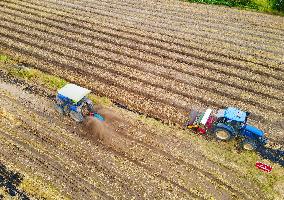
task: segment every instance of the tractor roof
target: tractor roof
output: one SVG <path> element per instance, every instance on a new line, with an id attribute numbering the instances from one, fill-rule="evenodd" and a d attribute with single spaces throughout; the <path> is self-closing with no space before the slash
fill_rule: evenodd
<path id="1" fill-rule="evenodd" d="M 246 112 L 245 112 L 233 107 L 228 107 L 228 108 L 220 110 L 217 115 L 218 119 L 220 117 L 224 117 L 230 120 L 232 120 L 240 122 L 244 122 L 246 118 L 247 115 Z"/>
<path id="2" fill-rule="evenodd" d="M 91 91 L 85 88 L 78 86 L 74 84 L 67 84 L 57 92 L 60 94 L 74 101 L 74 102 L 78 102 L 79 101 L 84 97 L 90 93 Z"/>

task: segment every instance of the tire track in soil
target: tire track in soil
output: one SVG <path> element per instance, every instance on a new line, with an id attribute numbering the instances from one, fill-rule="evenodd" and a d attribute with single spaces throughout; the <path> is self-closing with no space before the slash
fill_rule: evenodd
<path id="1" fill-rule="evenodd" d="M 248 87 L 237 86 L 237 88 L 235 84 L 228 84 L 228 83 L 223 81 L 217 80 L 213 78 L 204 77 L 203 75 L 196 74 L 194 74 L 200 78 L 205 79 L 209 81 L 213 81 L 217 83 L 224 84 L 226 84 L 232 87 L 234 87 L 238 89 L 245 90 L 251 92 L 255 93 L 253 94 L 257 94 L 267 97 L 276 99 L 280 99 L 276 97 L 268 94 L 267 93 L 257 92 L 255 90 L 247 88 Z M 181 73 L 188 74 L 186 75 L 191 75 L 192 77 L 192 73 L 190 73 L 182 69 L 178 69 L 174 67 L 172 67 L 170 68 Z M 210 89 L 213 90 L 215 89 Z"/>
<path id="2" fill-rule="evenodd" d="M 78 19 L 71 16 L 69 16 L 69 19 L 78 20 Z M 129 31 L 119 30 L 118 31 L 124 32 L 129 34 Z M 89 21 L 83 20 L 82 19 L 79 21 L 83 21 L 87 23 L 91 23 Z M 135 35 L 136 35 L 138 34 L 134 32 L 130 32 L 130 34 Z M 37 10 L 41 11 L 38 9 L 37 9 L 26 6 L 26 7 L 32 9 Z M 219 60 L 213 59 L 213 61 L 217 62 L 221 62 Z M 269 69 L 273 66 L 267 66 L 267 69 Z M 217 52 L 213 52 L 213 54 L 217 55 L 218 54 Z M 60 14 L 62 15 L 59 15 L 65 19 L 64 15 Z M 195 54 L 189 53 L 190 54 L 186 53 L 190 56 L 190 55 L 194 55 Z M 277 70 L 282 70 L 281 68 L 277 68 Z M 182 45 L 179 43 L 177 43 L 178 46 Z M 264 64 L 256 63 L 259 65 L 263 65 Z M 160 39 L 154 38 L 156 39 L 154 40 L 162 40 Z M 202 51 L 205 52 L 207 51 L 203 49 Z M 227 57 L 229 56 L 226 55 L 221 55 Z M 152 46 L 157 44 L 153 43 L 155 44 L 151 44 Z M 191 49 L 194 48 L 193 49 L 196 47 L 190 47 Z M 58 16 L 58 13 L 54 13 L 52 14 L 57 14 Z M 71 15 L 74 15 L 74 13 L 71 13 Z M 112 30 L 115 27 L 111 27 Z M 152 37 L 150 36 L 146 36 L 150 38 Z M 146 35 L 142 36 L 142 37 L 146 37 L 144 36 Z M 16 5 L 18 4 L 13 3 Z M 41 15 L 38 16 L 42 17 Z M 151 31 L 154 33 L 156 32 Z M 169 36 L 172 37 L 173 39 L 173 36 Z M 65 9 L 64 12 L 66 12 Z M 81 24 L 77 25 L 80 26 L 80 25 Z M 267 59 L 267 57 L 264 58 Z M 204 58 L 203 56 L 202 59 Z M 68 21 L 67 23 L 69 23 Z M 105 27 L 107 27 L 106 25 Z M 110 28 L 109 26 L 108 28 Z M 165 42 L 167 42 L 166 40 Z M 256 56 L 255 54 L 254 56 Z M 248 62 L 250 62 L 249 60 Z M 138 41 L 139 43 L 139 40 Z M 212 58 L 211 59 L 212 61 Z"/>
<path id="3" fill-rule="evenodd" d="M 175 89 L 167 88 L 166 86 L 153 84 L 151 83 L 145 82 L 146 83 L 155 87 L 161 88 L 172 92 L 173 93 L 186 97 L 190 99 L 194 99 L 199 101 L 203 103 L 213 105 L 217 107 L 222 105 L 214 102 L 208 102 L 210 101 L 204 99 L 197 96 L 189 95 L 188 93 L 182 92 L 179 91 Z M 273 107 L 261 104 L 257 102 L 239 98 L 233 97 L 232 100 L 237 100 L 245 102 L 250 104 L 251 105 L 258 106 L 264 109 L 266 109 L 278 113 L 279 111 Z M 95 53 L 91 53 L 82 49 L 77 48 L 76 45 L 72 47 L 69 47 L 70 45 L 67 47 L 71 48 L 83 53 L 87 55 L 93 56 Z M 116 60 L 112 60 L 112 62 L 121 64 L 129 67 L 134 69 L 139 67 L 125 63 Z M 24 32 L 13 28 L 7 27 L 0 25 L 4 28 L 9 29 L 13 32 L 19 32 L 23 34 L 28 34 Z M 164 77 L 168 79 L 169 79 L 173 78 L 168 76 L 163 76 L 163 74 L 158 74 L 152 71 L 153 74 Z M 26 38 L 32 36 L 36 38 L 40 37 L 39 36 L 31 33 L 30 31 Z M 60 44 L 63 46 L 67 46 L 66 44 L 58 41 L 54 41 L 55 43 Z M 224 93 L 219 92 L 219 94 L 226 96 L 230 94 L 226 93 L 222 92 Z M 101 56 L 102 59 L 110 60 L 109 58 Z M 140 71 L 149 72 L 149 70 L 144 70 L 142 67 Z M 100 57 L 100 55 L 96 55 L 96 57 Z M 177 81 L 183 83 L 185 82 L 179 81 Z M 144 82 L 144 80 L 140 80 L 141 82 L 143 81 Z M 43 39 L 41 40 L 45 40 L 47 39 Z M 100 67 L 104 68 L 103 66 Z M 209 91 L 208 88 L 207 91 Z M 195 84 L 190 84 L 193 85 Z"/>
<path id="4" fill-rule="evenodd" d="M 229 191 L 233 192 L 233 196 L 235 193 L 235 197 L 242 195 L 244 198 L 243 193 L 241 193 L 236 189 L 226 183 L 223 182 L 217 178 L 213 176 L 209 173 L 204 171 L 199 168 L 196 168 L 195 166 L 191 165 L 191 167 L 194 167 L 194 168 L 218 183 L 218 184 L 223 186 L 229 189 Z M 151 169 L 151 168 L 139 163 L 138 161 L 128 156 L 123 152 L 114 151 L 112 150 L 116 154 L 119 156 L 125 157 L 127 159 L 133 162 L 137 165 L 147 169 L 148 171 L 152 171 L 154 169 Z M 186 163 L 182 160 L 181 159 L 177 159 L 171 155 L 166 153 L 166 152 L 159 150 L 156 148 L 149 145 L 143 145 L 152 150 L 162 154 L 163 155 L 164 155 L 168 158 L 169 158 L 179 162 L 178 163 L 182 162 L 183 163 L 186 165 L 188 165 L 188 163 Z M 172 184 L 184 191 L 190 192 L 185 188 L 172 181 L 169 181 L 163 178 L 164 177 L 159 175 L 160 178 L 171 183 Z M 51 145 L 55 147 L 59 145 L 54 144 L 54 140 L 49 140 L 49 141 L 43 138 L 43 140 L 47 142 L 47 144 L 53 144 Z M 126 139 L 137 142 L 134 137 L 131 137 L 124 135 Z M 26 122 L 25 123 L 28 127 L 28 122 Z M 45 130 L 44 129 L 42 126 L 41 129 L 41 130 Z M 37 131 L 33 129 L 33 132 Z M 40 128 L 40 127 L 36 127 L 39 128 Z"/>
<path id="5" fill-rule="evenodd" d="M 192 34 L 192 32 L 184 31 L 171 28 L 170 29 L 171 24 L 169 24 L 166 22 L 160 23 L 156 21 L 155 20 L 155 24 L 149 23 L 145 23 L 149 19 L 144 19 L 144 21 L 140 21 L 139 19 L 143 18 L 140 16 L 138 20 L 134 18 L 136 17 L 134 16 L 128 15 L 125 13 L 122 14 L 118 12 L 118 13 L 113 10 L 109 11 L 105 11 L 107 7 L 102 7 L 102 8 L 98 10 L 95 12 L 94 10 L 90 11 L 89 12 L 107 16 L 111 18 L 117 18 L 127 20 L 128 22 L 132 22 L 136 24 L 141 24 L 146 25 L 157 28 L 168 28 L 166 29 L 176 33 L 187 34 Z M 282 52 L 278 52 L 280 51 L 266 49 L 257 45 L 253 45 L 251 44 L 247 45 L 246 43 L 241 44 L 240 42 L 237 42 L 226 39 L 220 39 L 218 36 L 213 38 L 211 33 L 210 37 L 221 42 L 231 43 L 237 45 L 245 46 L 245 47 L 254 49 L 255 50 L 260 50 L 268 52 L 273 54 L 277 54 L 282 55 Z M 207 32 L 204 32 L 203 37 L 204 37 L 208 36 Z M 84 11 L 84 10 L 77 8 L 75 9 L 78 10 Z M 37 4 L 34 2 L 29 5 L 33 4 Z M 58 6 L 60 3 L 56 2 Z M 67 5 L 68 9 L 70 6 Z M 66 10 L 66 4 L 65 6 L 64 4 L 65 8 Z M 95 7 L 98 8 L 98 7 L 99 6 Z M 158 24 L 160 25 L 155 25 Z M 164 26 L 167 25 L 169 26 Z"/>
<path id="6" fill-rule="evenodd" d="M 60 66 L 60 65 L 65 67 L 63 68 L 69 68 L 67 69 L 74 68 L 74 67 L 69 66 L 58 62 L 53 60 L 52 62 L 48 60 L 44 57 L 43 56 L 37 55 L 37 59 L 42 60 L 43 60 L 48 63 L 54 63 L 51 65 Z M 253 114 L 252 117 L 252 119 L 259 121 L 267 122 L 268 123 L 272 123 L 268 121 L 263 117 L 258 115 Z M 75 70 L 77 74 L 79 74 L 83 75 L 87 73 L 81 69 L 76 68 Z M 167 120 L 167 119 L 160 115 L 154 114 L 155 112 L 154 113 L 153 113 L 155 118 L 156 115 L 159 119 L 163 119 Z M 184 113 L 184 109 L 186 109 L 187 108 L 181 107 L 180 109 L 179 107 L 181 113 Z M 280 124 L 276 123 L 272 125 L 274 125 L 278 127 L 279 125 Z M 22 52 L 25 50 L 21 49 L 16 50 Z M 173 121 L 175 122 L 179 124 L 180 124 L 180 121 Z M 2 43 L 2 45 L 7 47 L 7 45 Z M 35 57 L 34 56 L 34 54 L 31 54 L 31 56 Z M 125 88 L 121 87 L 119 88 L 123 89 Z M 177 103 L 175 106 L 178 107 Z M 103 80 L 102 82 L 107 82 Z M 30 53 L 28 54 L 29 56 L 30 54 Z M 110 82 L 107 83 L 110 84 Z M 133 92 L 133 91 L 134 90 L 130 91 Z M 116 84 L 115 86 L 117 87 Z M 101 91 L 100 93 L 102 94 Z M 168 104 L 170 103 L 165 103 Z M 48 70 L 47 72 L 49 72 Z M 161 106 L 160 104 L 159 106 Z M 9 49 L 9 46 L 8 47 Z M 26 56 L 26 53 L 25 54 Z M 135 94 L 135 91 L 134 92 Z"/>

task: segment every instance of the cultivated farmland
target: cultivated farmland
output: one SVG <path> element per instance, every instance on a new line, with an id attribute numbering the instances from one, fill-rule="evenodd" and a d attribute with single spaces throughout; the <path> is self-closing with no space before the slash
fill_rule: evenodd
<path id="1" fill-rule="evenodd" d="M 231 10 L 227 12 L 223 12 L 225 8 L 210 7 L 202 5 L 186 4 L 173 1 L 163 1 L 159 2 L 145 1 L 134 2 L 130 1 L 57 1 L 49 0 L 44 2 L 35 0 L 29 1 L 6 0 L 1 2 L 1 30 L 0 35 L 2 48 L 14 55 L 26 58 L 28 62 L 33 64 L 42 70 L 62 76 L 70 80 L 76 80 L 89 87 L 99 94 L 109 97 L 113 100 L 132 109 L 166 121 L 182 124 L 189 109 L 193 108 L 236 106 L 252 112 L 254 123 L 279 137 L 283 134 L 280 123 L 283 118 L 283 79 L 284 75 L 283 64 L 283 18 L 275 16 Z"/>
<path id="2" fill-rule="evenodd" d="M 266 199 L 281 198 L 283 170 L 280 165 L 274 164 L 272 174 L 265 174 L 254 167 L 256 160 L 262 159 L 255 153 L 237 152 L 236 143 L 219 143 L 182 129 L 172 124 L 183 125 L 190 109 L 219 108 L 229 106 L 235 106 L 252 113 L 250 123 L 270 133 L 270 140 L 283 146 L 284 84 L 284 22 L 283 17 L 206 5 L 194 4 L 170 0 L 115 1 L 111 0 L 45 0 L 1 0 L 0 5 L 0 52 L 11 57 L 14 63 L 1 63 L 0 78 L 0 187 L 3 179 L 9 187 L 14 176 L 18 186 L 12 189 L 19 195 L 50 199 L 55 196 L 59 199 L 215 199 Z M 46 82 L 58 86 L 55 78 L 60 83 L 72 82 L 86 87 L 92 90 L 94 94 L 105 97 L 115 103 L 106 113 L 116 113 L 107 123 L 111 137 L 97 141 L 84 130 L 84 126 L 56 113 L 53 108 L 56 88 L 47 88 Z M 41 74 L 45 74 L 42 82 L 37 82 Z M 18 178 L 17 172 L 23 175 L 24 179 Z M 3 192 L 0 188 L 0 200 Z M 40 70 L 35 72 L 33 68 Z"/>
<path id="3" fill-rule="evenodd" d="M 53 108 L 53 102 L 49 99 L 53 92 L 45 88 L 12 77 L 0 70 L 0 143 L 1 147 L 0 162 L 24 175 L 23 184 L 19 186 L 17 193 L 24 192 L 21 196 L 29 196 L 38 198 L 75 199 L 128 199 L 132 198 L 141 199 L 184 199 L 209 199 L 213 197 L 217 199 L 238 198 L 253 199 L 262 195 L 268 196 L 249 178 L 242 174 L 247 169 L 243 166 L 233 167 L 230 160 L 223 161 L 222 155 L 229 150 L 223 150 L 214 145 L 209 148 L 203 138 L 198 139 L 195 135 L 190 136 L 174 129 L 162 125 L 143 122 L 138 115 L 121 109 L 114 108 L 118 118 L 107 116 L 107 123 L 111 128 L 107 134 L 111 133 L 112 138 L 104 138 L 100 143 L 87 135 L 82 126 L 66 117 L 59 116 Z M 34 188 L 39 179 L 42 183 L 45 189 Z M 7 177 L 7 173 L 2 170 L 0 176 Z M 277 165 L 275 171 L 282 170 Z M 105 111 L 98 111 L 104 116 Z"/>

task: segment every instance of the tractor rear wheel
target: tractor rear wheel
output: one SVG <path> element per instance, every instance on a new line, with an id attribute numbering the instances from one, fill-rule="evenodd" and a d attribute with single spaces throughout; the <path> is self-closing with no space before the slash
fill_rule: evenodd
<path id="1" fill-rule="evenodd" d="M 230 133 L 231 132 L 225 129 L 218 128 L 214 130 L 214 134 L 215 138 L 219 139 L 217 140 L 227 141 L 231 139 L 232 138 L 232 134 Z"/>
<path id="2" fill-rule="evenodd" d="M 241 147 L 245 150 L 252 151 L 256 149 L 257 147 L 256 143 L 253 141 L 249 140 L 245 140 L 241 143 Z"/>
<path id="3" fill-rule="evenodd" d="M 82 122 L 84 118 L 83 118 L 82 114 L 74 111 L 72 111 L 69 113 L 71 118 L 77 122 Z"/>

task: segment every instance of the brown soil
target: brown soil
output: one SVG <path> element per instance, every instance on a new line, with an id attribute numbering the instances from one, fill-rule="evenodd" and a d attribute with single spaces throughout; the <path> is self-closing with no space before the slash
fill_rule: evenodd
<path id="1" fill-rule="evenodd" d="M 61 76 L 70 81 L 74 81 L 96 91 L 99 95 L 106 96 L 119 103 L 127 106 L 131 109 L 167 121 L 182 124 L 188 108 L 193 106 L 204 108 L 209 106 L 215 109 L 226 106 L 235 106 L 253 113 L 250 118 L 252 124 L 271 133 L 272 137 L 278 140 L 283 140 L 284 134 L 283 129 L 278 122 L 283 119 L 283 98 L 280 94 L 283 90 L 283 78 L 284 72 L 280 64 L 283 58 L 282 38 L 278 36 L 283 34 L 282 18 L 280 17 L 216 7 L 188 4 L 172 1 L 163 1 L 159 2 L 151 0 L 140 2 L 127 0 L 120 2 L 109 0 L 81 4 L 79 0 L 66 0 L 62 1 L 48 0 L 43 6 L 41 1 L 36 0 L 28 1 L 9 0 L 0 2 L 1 19 L 0 38 L 0 47 L 12 55 L 23 59 L 40 69 Z"/>

